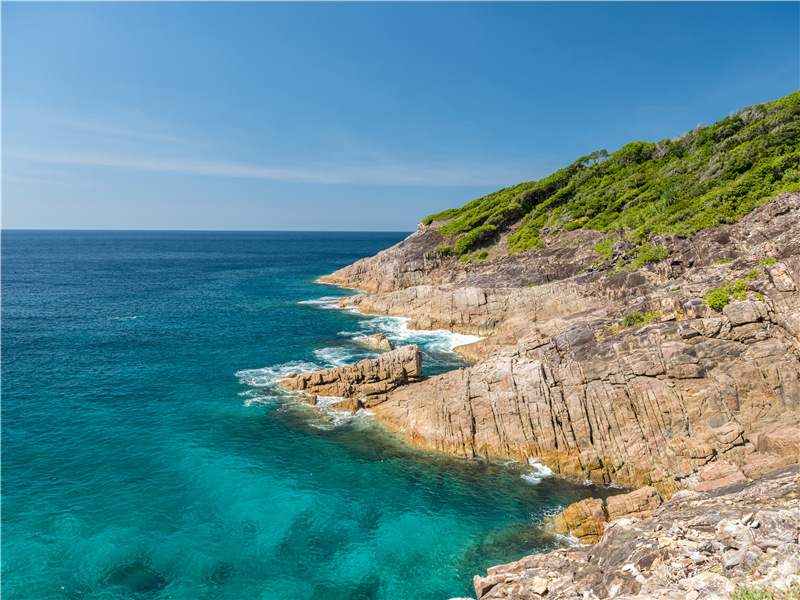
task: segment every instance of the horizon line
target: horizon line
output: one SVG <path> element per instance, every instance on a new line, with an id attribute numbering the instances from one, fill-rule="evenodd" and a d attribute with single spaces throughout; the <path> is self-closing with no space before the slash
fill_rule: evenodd
<path id="1" fill-rule="evenodd" d="M 266 229 L 262 230 L 256 229 L 127 229 L 83 228 L 12 228 L 0 227 L 0 234 L 4 232 L 20 231 L 33 232 L 150 232 L 189 233 L 193 232 L 198 233 L 207 232 L 211 233 L 215 232 L 222 233 L 413 233 L 413 231 L 405 230 L 302 230 L 280 229 Z"/>

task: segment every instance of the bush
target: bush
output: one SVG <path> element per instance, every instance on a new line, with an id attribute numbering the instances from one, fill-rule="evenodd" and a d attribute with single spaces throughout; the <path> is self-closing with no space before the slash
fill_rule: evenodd
<path id="1" fill-rule="evenodd" d="M 760 264 L 761 267 L 764 267 L 772 265 L 776 263 L 776 259 L 772 258 L 767 258 L 763 260 L 762 260 Z"/>
<path id="2" fill-rule="evenodd" d="M 622 328 L 629 328 L 643 325 L 645 322 L 645 318 L 643 314 L 638 311 L 626 314 L 622 318 Z"/>
<path id="3" fill-rule="evenodd" d="M 669 251 L 666 247 L 652 246 L 648 243 L 646 243 L 635 249 L 636 257 L 633 262 L 633 267 L 638 268 L 649 262 L 654 262 L 662 260 L 669 255 Z"/>
<path id="4" fill-rule="evenodd" d="M 742 279 L 733 282 L 729 282 L 720 287 L 709 290 L 703 296 L 707 305 L 716 310 L 722 310 L 726 305 L 730 303 L 731 297 L 736 300 L 741 301 L 746 300 L 749 289 L 747 281 Z"/>
<path id="5" fill-rule="evenodd" d="M 612 257 L 613 253 L 612 246 L 615 239 L 610 239 L 596 244 L 593 248 L 594 251 L 602 256 L 601 260 L 600 260 L 593 264 L 600 264 L 609 261 Z"/>
<path id="6" fill-rule="evenodd" d="M 704 295 L 705 303 L 712 308 L 718 311 L 722 310 L 730 301 L 729 295 L 721 288 L 716 288 L 705 293 Z"/>
<path id="7" fill-rule="evenodd" d="M 517 230 L 507 239 L 511 253 L 539 247 L 543 231 L 572 230 L 584 227 L 628 237 L 634 245 L 643 244 L 653 234 L 689 237 L 700 229 L 735 222 L 776 195 L 800 189 L 800 154 L 797 149 L 800 126 L 800 90 L 781 99 L 745 109 L 717 123 L 694 130 L 677 139 L 658 142 L 633 142 L 612 153 L 600 151 L 581 158 L 541 180 L 521 183 L 478 198 L 459 208 L 449 209 L 426 218 L 423 223 L 448 220 L 439 230 L 446 237 L 465 236 L 457 241 L 456 252 L 460 254 L 472 252 L 500 233 Z M 477 230 L 481 232 L 476 238 L 469 237 Z M 642 264 L 659 258 L 642 259 Z"/>
<path id="8" fill-rule="evenodd" d="M 645 315 L 644 320 L 645 324 L 655 323 L 659 320 L 662 314 L 659 310 L 658 312 L 649 312 Z"/>
<path id="9" fill-rule="evenodd" d="M 455 254 L 453 247 L 449 245 L 441 245 L 436 247 L 435 252 L 443 256 L 450 256 Z"/>

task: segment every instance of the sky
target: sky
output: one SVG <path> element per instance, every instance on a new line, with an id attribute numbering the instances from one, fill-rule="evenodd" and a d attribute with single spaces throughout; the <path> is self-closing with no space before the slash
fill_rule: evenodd
<path id="1" fill-rule="evenodd" d="M 614 150 L 632 141 L 672 138 L 752 104 L 776 99 L 800 88 L 800 3 L 474 2 L 240 2 L 1 2 L 2 36 L 2 228 L 85 229 L 412 231 L 423 217 L 519 182 L 539 179 L 596 149 Z"/>

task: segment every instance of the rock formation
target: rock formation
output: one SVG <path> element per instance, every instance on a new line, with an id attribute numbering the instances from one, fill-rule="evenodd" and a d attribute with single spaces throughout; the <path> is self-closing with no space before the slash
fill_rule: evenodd
<path id="1" fill-rule="evenodd" d="M 596 543 L 601 537 L 605 528 L 609 522 L 622 518 L 649 518 L 663 501 L 657 490 L 649 485 L 629 493 L 609 497 L 605 502 L 601 499 L 590 498 L 574 503 L 562 512 L 547 520 L 552 526 L 555 532 L 575 537 L 582 543 Z"/>
<path id="2" fill-rule="evenodd" d="M 421 355 L 417 346 L 408 345 L 387 353 L 375 359 L 365 359 L 356 364 L 304 374 L 290 376 L 280 381 L 280 385 L 288 389 L 315 396 L 331 396 L 342 397 L 351 402 L 342 403 L 341 408 L 352 412 L 363 406 L 368 408 L 375 403 L 384 401 L 387 393 L 398 387 L 418 380 L 422 376 Z"/>
<path id="3" fill-rule="evenodd" d="M 361 338 L 356 338 L 355 341 L 377 349 L 389 351 L 396 349 L 394 343 L 381 333 L 377 333 Z"/>
<path id="4" fill-rule="evenodd" d="M 735 486 L 718 495 L 694 491 L 682 491 L 658 508 L 651 519 L 623 518 L 610 522 L 596 546 L 578 546 L 526 557 L 519 561 L 490 568 L 486 577 L 476 576 L 474 582 L 477 599 L 552 600 L 580 598 L 620 598 L 701 600 L 730 597 L 737 589 L 765 589 L 780 592 L 800 592 L 800 466 L 793 465 L 771 473 L 752 484 Z"/>
<path id="5" fill-rule="evenodd" d="M 666 255 L 638 265 L 631 262 L 632 243 L 587 229 L 544 235 L 540 248 L 508 256 L 499 240 L 484 263 L 466 263 L 436 251 L 443 240 L 436 222 L 423 227 L 399 244 L 323 279 L 368 292 L 339 301 L 367 313 L 409 317 L 410 328 L 437 329 L 480 335 L 485 339 L 455 349 L 476 364 L 433 377 L 420 378 L 419 355 L 403 348 L 382 356 L 396 366 L 382 369 L 366 363 L 286 380 L 286 387 L 315 394 L 344 396 L 369 406 L 378 420 L 420 447 L 465 457 L 536 458 L 559 475 L 641 489 L 627 495 L 577 503 L 552 520 L 552 527 L 598 545 L 570 548 L 496 567 L 474 581 L 477 598 L 539 599 L 646 596 L 695 600 L 730 595 L 738 581 L 784 591 L 799 574 L 800 416 L 800 192 L 781 195 L 733 224 L 701 231 L 691 238 L 650 238 Z M 609 253 L 599 258 L 596 244 L 602 240 Z"/>
<path id="6" fill-rule="evenodd" d="M 709 489 L 759 475 L 777 466 L 798 462 L 800 448 L 800 194 L 788 194 L 773 200 L 736 223 L 698 233 L 694 238 L 665 240 L 669 258 L 631 271 L 589 264 L 586 273 L 530 287 L 533 251 L 469 266 L 451 258 L 450 265 L 425 259 L 436 240 L 435 227 L 424 228 L 396 246 L 331 275 L 329 280 L 385 293 L 361 294 L 340 301 L 365 312 L 411 317 L 410 327 L 439 328 L 487 336 L 484 340 L 457 349 L 478 364 L 395 389 L 373 408 L 377 418 L 418 446 L 458 455 L 524 459 L 536 457 L 560 475 L 636 487 L 650 484 L 667 496 L 681 488 Z M 720 311 L 705 303 L 704 292 L 736 282 L 743 286 Z M 562 269 L 547 275 L 551 279 L 574 272 L 590 260 L 583 245 L 574 248 L 575 261 L 562 260 Z M 626 329 L 621 323 L 638 313 L 640 320 Z"/>

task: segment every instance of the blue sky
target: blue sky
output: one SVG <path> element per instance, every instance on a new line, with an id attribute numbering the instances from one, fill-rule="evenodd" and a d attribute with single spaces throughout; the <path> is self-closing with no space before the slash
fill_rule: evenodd
<path id="1" fill-rule="evenodd" d="M 711 123 L 744 106 L 774 99 L 800 88 L 800 5 L 796 3 L 543 3 L 310 3 L 155 3 L 42 3 L 2 2 L 2 223 L 5 228 L 340 230 L 410 230 L 423 217 L 509 185 L 540 178 L 596 149 L 614 150 L 631 141 L 675 137 L 703 122 Z"/>

